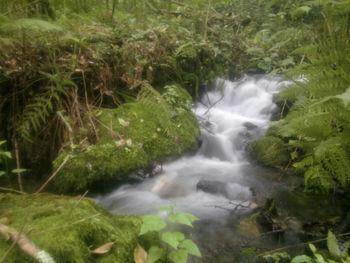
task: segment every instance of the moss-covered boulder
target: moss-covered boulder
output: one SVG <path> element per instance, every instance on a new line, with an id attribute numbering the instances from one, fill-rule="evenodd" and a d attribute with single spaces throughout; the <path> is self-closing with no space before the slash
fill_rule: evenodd
<path id="1" fill-rule="evenodd" d="M 185 90 L 177 86 L 167 86 L 164 95 L 149 94 L 156 91 L 151 90 L 141 93 L 141 98 L 138 102 L 124 104 L 116 109 L 99 109 L 94 112 L 95 126 L 91 130 L 98 135 L 99 140 L 94 144 L 89 144 L 82 147 L 75 147 L 74 151 L 66 151 L 61 153 L 54 162 L 54 170 L 61 164 L 68 154 L 71 154 L 71 158 L 56 177 L 53 184 L 57 192 L 78 192 L 93 188 L 97 183 L 123 180 L 131 172 L 146 166 L 153 161 L 160 160 L 170 156 L 178 155 L 192 147 L 196 147 L 200 132 L 197 120 L 190 109 L 191 97 Z"/>
<path id="2" fill-rule="evenodd" d="M 103 263 L 118 262 L 122 263 L 129 262 L 133 262 L 133 253 L 138 241 L 138 233 L 140 229 L 141 221 L 139 217 L 131 216 L 112 215 L 107 211 L 97 206 L 93 200 L 87 199 L 80 200 L 76 198 L 66 197 L 48 194 L 32 195 L 26 195 L 0 194 L 0 218 L 1 222 L 23 233 L 41 249 L 45 250 L 54 258 L 57 263 L 79 263 L 94 262 Z M 19 248 L 14 247 L 6 258 L 5 262 L 12 263 L 34 262 L 31 258 L 24 254 Z M 107 253 L 98 255 L 91 251 L 109 242 L 114 242 L 113 246 Z M 0 255 L 4 255 L 11 245 L 11 241 L 7 241 L 0 235 Z"/>
<path id="3" fill-rule="evenodd" d="M 258 161 L 262 165 L 275 167 L 280 166 L 286 165 L 289 159 L 289 155 L 288 150 L 284 142 L 280 139 L 276 137 L 272 136 L 267 136 L 256 140 L 251 143 L 248 149 L 251 156 Z"/>

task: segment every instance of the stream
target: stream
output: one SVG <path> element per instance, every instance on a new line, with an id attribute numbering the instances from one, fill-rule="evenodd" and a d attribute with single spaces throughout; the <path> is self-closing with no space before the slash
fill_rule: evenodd
<path id="1" fill-rule="evenodd" d="M 214 88 L 204 94 L 201 99 L 193 108 L 201 127 L 201 145 L 198 151 L 193 155 L 186 155 L 176 160 L 162 165 L 161 172 L 155 176 L 147 178 L 136 184 L 125 184 L 108 194 L 96 198 L 97 202 L 107 208 L 113 213 L 136 214 L 146 214 L 157 213 L 157 208 L 162 205 L 175 205 L 176 210 L 196 215 L 201 220 L 196 223 L 191 237 L 201 249 L 203 256 L 202 262 L 232 262 L 242 248 L 254 246 L 266 249 L 276 246 L 276 239 L 267 237 L 263 239 L 259 238 L 250 226 L 237 227 L 241 221 L 251 215 L 255 208 L 263 206 L 269 196 L 274 195 L 277 191 L 283 193 L 293 185 L 299 182 L 285 181 L 278 182 L 279 175 L 276 171 L 257 166 L 249 157 L 247 153 L 247 147 L 250 141 L 264 135 L 268 127 L 270 118 L 277 111 L 277 107 L 273 102 L 273 98 L 288 82 L 262 76 L 245 76 L 237 81 L 217 80 Z"/>

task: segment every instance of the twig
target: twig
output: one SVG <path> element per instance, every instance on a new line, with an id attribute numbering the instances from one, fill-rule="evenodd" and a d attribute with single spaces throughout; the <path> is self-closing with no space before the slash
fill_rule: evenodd
<path id="1" fill-rule="evenodd" d="M 284 102 L 280 115 L 280 119 L 282 119 L 285 107 L 287 103 L 287 100 L 284 100 Z"/>
<path id="2" fill-rule="evenodd" d="M 35 193 L 36 194 L 40 193 L 47 185 L 57 174 L 63 167 L 69 159 L 70 159 L 71 155 L 67 155 L 64 160 L 61 164 L 56 170 L 49 178 Z"/>
<path id="3" fill-rule="evenodd" d="M 9 192 L 13 192 L 21 194 L 25 194 L 25 192 L 16 190 L 14 189 L 4 187 L 0 187 L 0 190 L 9 191 Z"/>
<path id="4" fill-rule="evenodd" d="M 80 197 L 78 201 L 73 208 L 74 209 L 78 206 L 82 199 L 83 200 L 84 199 L 87 194 L 88 194 L 89 190 L 86 190 L 84 194 L 81 196 Z"/>
<path id="5" fill-rule="evenodd" d="M 124 138 L 117 132 L 110 128 L 98 119 L 94 117 L 93 118 L 100 124 L 111 133 L 112 136 L 116 136 L 121 140 Z"/>
<path id="6" fill-rule="evenodd" d="M 69 224 L 66 224 L 59 226 L 47 229 L 42 231 L 36 232 L 32 232 L 31 236 L 32 235 L 36 235 L 45 233 L 51 231 L 53 231 L 65 228 L 76 225 L 77 224 L 81 223 L 90 219 L 97 217 L 101 215 L 102 214 L 98 213 L 91 216 L 84 218 L 81 219 Z"/>
<path id="7" fill-rule="evenodd" d="M 4 224 L 0 223 L 0 233 L 7 239 L 9 238 L 15 242 L 10 246 L 14 246 L 14 244 L 18 244 L 19 248 L 34 259 L 39 262 L 42 262 L 43 256 L 45 256 L 46 260 L 45 262 L 53 263 L 55 262 L 50 255 L 46 252 L 37 247 L 36 245 L 23 234 L 22 234 L 15 229 Z"/>
<path id="8" fill-rule="evenodd" d="M 84 90 L 85 96 L 86 106 L 88 110 L 88 116 L 95 133 L 97 141 L 99 141 L 99 137 L 98 132 L 94 123 L 92 119 L 92 115 L 90 107 L 88 101 L 87 92 L 87 88 L 85 76 L 84 70 L 81 70 L 83 78 Z"/>
<path id="9" fill-rule="evenodd" d="M 17 173 L 18 181 L 20 192 L 23 192 L 22 177 L 21 179 L 20 166 L 19 155 L 17 139 L 14 140 L 15 147 L 16 163 L 17 169 Z"/>
<path id="10" fill-rule="evenodd" d="M 211 5 L 211 0 L 208 0 L 208 5 L 206 13 L 205 21 L 204 26 L 204 34 L 203 39 L 205 40 L 207 39 L 208 23 L 209 16 L 209 12 Z"/>

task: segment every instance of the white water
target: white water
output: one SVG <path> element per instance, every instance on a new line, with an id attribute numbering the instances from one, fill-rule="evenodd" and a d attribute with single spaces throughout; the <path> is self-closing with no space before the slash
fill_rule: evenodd
<path id="1" fill-rule="evenodd" d="M 124 185 L 107 195 L 96 198 L 99 203 L 115 213 L 139 214 L 154 213 L 159 205 L 170 205 L 175 204 L 177 210 L 190 212 L 201 218 L 211 218 L 226 214 L 237 206 L 237 212 L 243 207 L 236 204 L 249 206 L 253 198 L 248 178 L 254 170 L 247 157 L 246 146 L 249 141 L 264 134 L 272 114 L 276 107 L 273 102 L 273 96 L 284 86 L 288 84 L 277 79 L 269 79 L 261 77 L 251 77 L 247 76 L 237 82 L 218 80 L 214 91 L 206 93 L 193 109 L 201 125 L 202 146 L 194 156 L 185 156 L 175 161 L 163 165 L 162 173 L 152 178 L 148 178 L 138 184 Z M 200 180 L 219 181 L 224 187 L 225 194 L 204 192 L 197 189 L 197 185 Z"/>

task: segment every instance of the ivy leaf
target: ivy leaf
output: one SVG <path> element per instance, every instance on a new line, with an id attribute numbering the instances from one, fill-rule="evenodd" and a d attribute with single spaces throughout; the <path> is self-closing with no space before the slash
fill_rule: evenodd
<path id="1" fill-rule="evenodd" d="M 313 263 L 313 259 L 311 257 L 304 255 L 299 255 L 301 256 L 297 256 L 292 259 L 291 263 Z"/>
<path id="2" fill-rule="evenodd" d="M 173 262 L 178 263 L 185 263 L 187 262 L 187 258 L 188 254 L 187 251 L 183 250 L 180 250 L 172 252 L 169 254 L 169 257 Z"/>
<path id="3" fill-rule="evenodd" d="M 197 217 L 191 214 L 185 213 L 177 212 L 175 213 L 169 217 L 169 221 L 173 223 L 178 223 L 190 226 L 191 227 L 193 227 L 192 223 L 195 221 L 199 220 L 198 219 Z"/>
<path id="4" fill-rule="evenodd" d="M 22 173 L 28 171 L 27 169 L 19 168 L 18 169 L 14 169 L 10 172 L 15 173 Z"/>
<path id="5" fill-rule="evenodd" d="M 166 225 L 166 224 L 159 215 L 147 215 L 142 217 L 142 223 L 140 233 L 139 235 L 142 235 L 149 232 L 154 231 L 159 231 L 163 229 Z"/>
<path id="6" fill-rule="evenodd" d="M 179 246 L 180 248 L 184 248 L 188 253 L 189 254 L 196 256 L 201 257 L 201 253 L 198 248 L 196 244 L 191 240 L 189 239 L 185 239 L 184 242 L 183 240 Z"/>
<path id="7" fill-rule="evenodd" d="M 336 257 L 340 257 L 342 256 L 339 247 L 337 240 L 334 234 L 330 231 L 328 231 L 327 242 L 327 246 L 329 251 L 331 255 Z"/>
<path id="8" fill-rule="evenodd" d="M 166 243 L 173 247 L 175 249 L 177 249 L 180 242 L 185 239 L 185 237 L 183 233 L 179 232 L 164 232 L 162 235 L 162 240 Z"/>
<path id="9" fill-rule="evenodd" d="M 148 256 L 148 263 L 153 263 L 160 259 L 163 255 L 164 253 L 164 249 L 157 246 L 152 246 L 149 251 Z"/>
<path id="10" fill-rule="evenodd" d="M 313 253 L 314 255 L 316 252 L 316 247 L 312 244 L 310 242 L 309 247 L 310 249 Z"/>

